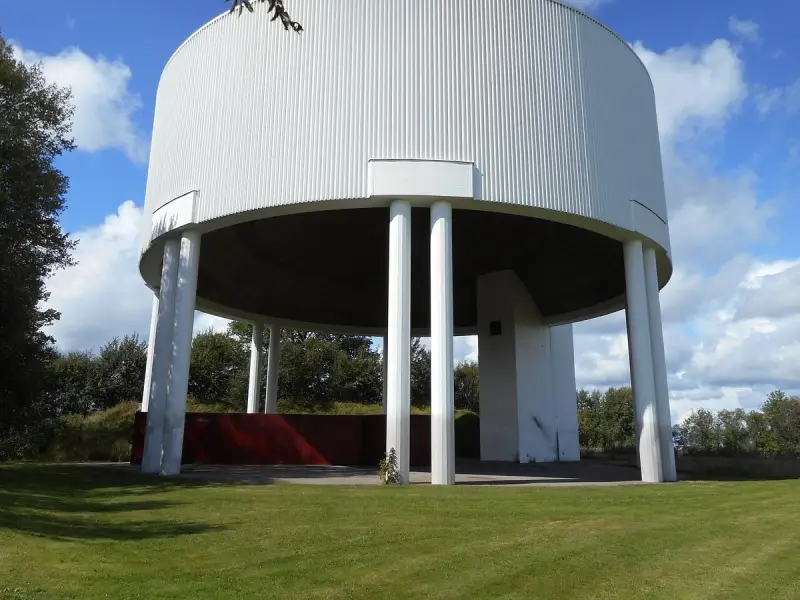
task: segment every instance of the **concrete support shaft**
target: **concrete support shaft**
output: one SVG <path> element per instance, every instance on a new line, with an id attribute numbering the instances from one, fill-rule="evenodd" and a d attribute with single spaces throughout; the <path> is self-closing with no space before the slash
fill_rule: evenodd
<path id="1" fill-rule="evenodd" d="M 254 323 L 251 341 L 248 391 L 247 414 L 254 414 L 258 412 L 260 407 L 261 369 L 263 350 L 263 325 L 259 323 Z"/>
<path id="2" fill-rule="evenodd" d="M 431 208 L 430 260 L 431 294 L 431 480 L 433 485 L 453 485 L 455 481 L 454 426 L 453 316 L 453 270 L 452 247 L 452 208 L 448 202 L 441 201 L 433 204 Z"/>
<path id="3" fill-rule="evenodd" d="M 281 330 L 279 326 L 272 324 L 270 330 L 268 354 L 267 377 L 265 409 L 265 414 L 273 414 L 277 413 L 278 409 L 277 403 L 278 399 L 278 383 L 281 349 Z"/>
<path id="4" fill-rule="evenodd" d="M 624 243 L 624 252 L 627 304 L 626 315 L 631 376 L 635 407 L 637 444 L 641 471 L 642 481 L 649 482 L 663 482 L 656 395 L 653 371 L 653 362 L 647 294 L 646 290 L 643 248 L 641 240 L 633 240 Z"/>
<path id="5" fill-rule="evenodd" d="M 387 337 L 387 431 L 386 449 L 387 455 L 393 448 L 397 455 L 397 464 L 401 483 L 408 483 L 410 471 L 410 357 L 411 335 L 411 208 L 409 202 L 402 200 L 394 200 L 390 207 L 389 240 L 388 320 Z"/>
<path id="6" fill-rule="evenodd" d="M 153 299 L 151 314 L 151 320 L 149 332 L 145 375 L 143 389 L 141 408 L 141 412 L 148 412 L 152 375 L 153 361 L 155 350 L 155 343 L 157 330 L 159 306 L 159 293 L 155 292 Z"/>
<path id="7" fill-rule="evenodd" d="M 185 416 L 196 296 L 201 234 L 195 231 L 185 231 L 182 235 L 180 246 L 180 254 L 175 301 L 174 333 L 171 366 L 169 371 L 167 408 L 164 422 L 163 457 L 161 468 L 161 474 L 171 476 L 180 474 Z"/>
<path id="8" fill-rule="evenodd" d="M 655 392 L 659 429 L 660 451 L 663 479 L 667 481 L 677 481 L 674 447 L 672 433 L 672 425 L 667 376 L 665 350 L 664 345 L 656 259 L 655 250 L 647 247 L 644 251 L 644 263 L 653 364 Z"/>
<path id="9" fill-rule="evenodd" d="M 552 372 L 552 387 L 555 406 L 557 445 L 557 461 L 576 462 L 580 460 L 580 449 L 574 347 L 573 328 L 572 324 L 550 327 L 550 360 Z"/>
<path id="10" fill-rule="evenodd" d="M 156 330 L 151 342 L 153 349 L 153 356 L 146 425 L 142 462 L 142 473 L 157 474 L 161 468 L 163 433 L 167 401 L 169 367 L 172 350 L 175 309 L 175 300 L 178 272 L 180 248 L 180 239 L 170 239 L 165 242 L 163 255 Z"/>

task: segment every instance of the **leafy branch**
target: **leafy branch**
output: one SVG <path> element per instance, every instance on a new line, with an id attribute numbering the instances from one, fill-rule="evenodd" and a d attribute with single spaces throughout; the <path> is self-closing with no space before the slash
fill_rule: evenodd
<path id="1" fill-rule="evenodd" d="M 299 22 L 293 21 L 284 6 L 284 0 L 256 0 L 259 2 L 269 2 L 268 12 L 275 12 L 270 21 L 280 20 L 285 30 L 292 30 L 298 33 L 304 30 Z M 241 12 L 245 7 L 250 12 L 254 11 L 252 4 L 250 0 L 234 0 L 230 10 L 231 14 L 239 6 Z M 232 0 L 226 0 L 227 3 Z"/>

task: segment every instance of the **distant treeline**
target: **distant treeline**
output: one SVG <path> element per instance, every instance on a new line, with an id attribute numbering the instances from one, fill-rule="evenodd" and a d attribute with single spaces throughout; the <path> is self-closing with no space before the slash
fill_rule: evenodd
<path id="1" fill-rule="evenodd" d="M 678 453 L 688 455 L 723 455 L 800 456 L 800 398 L 789 396 L 778 390 L 770 393 L 760 410 L 721 410 L 715 413 L 706 409 L 695 410 L 680 423 L 673 426 L 673 442 Z M 632 451 L 635 447 L 634 405 L 631 387 L 609 388 L 606 392 L 579 390 L 578 395 L 580 442 L 584 449 L 602 452 Z"/>

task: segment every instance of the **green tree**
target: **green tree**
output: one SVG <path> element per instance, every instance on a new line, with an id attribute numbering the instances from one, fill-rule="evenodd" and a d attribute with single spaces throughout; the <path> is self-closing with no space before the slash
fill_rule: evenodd
<path id="1" fill-rule="evenodd" d="M 238 321 L 231 321 L 227 327 L 227 335 L 233 339 L 245 349 L 249 352 L 252 336 L 253 328 L 252 324 Z M 264 345 L 268 347 L 269 329 L 265 327 L 264 334 Z"/>
<path id="2" fill-rule="evenodd" d="M 779 454 L 788 455 L 800 455 L 800 398 L 790 397 L 779 389 L 769 394 L 768 398 L 764 404 L 762 410 L 773 439 L 774 451 Z"/>
<path id="3" fill-rule="evenodd" d="M 195 336 L 192 345 L 188 391 L 189 395 L 197 401 L 206 404 L 223 404 L 233 409 L 245 410 L 249 370 L 249 355 L 236 338 L 226 333 L 208 330 Z"/>
<path id="4" fill-rule="evenodd" d="M 430 352 L 422 343 L 420 338 L 413 338 L 411 343 L 410 378 L 410 384 L 411 404 L 418 407 L 430 405 L 431 373 L 431 356 Z"/>
<path id="5" fill-rule="evenodd" d="M 56 414 L 86 414 L 96 409 L 98 404 L 97 372 L 95 358 L 90 352 L 80 351 L 74 351 L 57 357 L 48 363 L 46 371 L 46 377 L 49 402 Z"/>
<path id="6" fill-rule="evenodd" d="M 58 312 L 43 307 L 48 297 L 44 282 L 53 272 L 71 264 L 70 251 L 74 246 L 59 225 L 58 218 L 64 209 L 68 178 L 55 167 L 56 158 L 75 148 L 70 136 L 72 109 L 69 90 L 46 84 L 40 65 L 28 66 L 15 59 L 10 44 L 0 36 L 0 366 L 0 436 L 12 428 L 24 428 L 45 418 L 49 409 L 44 395 L 45 363 L 56 356 L 51 348 L 52 340 L 42 330 L 59 318 Z"/>
<path id="7" fill-rule="evenodd" d="M 339 386 L 335 393 L 337 399 L 342 400 L 355 401 L 366 404 L 374 404 L 381 401 L 382 387 L 382 364 L 380 354 L 372 349 L 371 339 L 366 336 L 338 336 L 332 341 L 339 351 L 337 380 Z"/>
<path id="8" fill-rule="evenodd" d="M 605 448 L 605 437 L 603 433 L 601 416 L 602 412 L 603 400 L 602 393 L 598 390 L 589 391 L 581 389 L 577 394 L 579 433 L 580 445 L 585 448 L 593 450 Z"/>
<path id="9" fill-rule="evenodd" d="M 631 387 L 615 388 L 611 387 L 603 395 L 602 403 L 599 418 L 600 437 L 605 450 L 634 449 L 636 444 L 635 429 L 634 401 Z"/>
<path id="10" fill-rule="evenodd" d="M 751 452 L 765 455 L 774 454 L 777 450 L 775 439 L 770 430 L 769 425 L 765 416 L 761 411 L 754 410 L 746 414 L 747 448 L 749 452 Z"/>
<path id="11" fill-rule="evenodd" d="M 720 438 L 718 424 L 713 413 L 706 409 L 701 408 L 691 413 L 681 424 L 683 432 L 683 446 L 688 452 L 711 453 L 717 453 L 720 445 Z"/>
<path id="12" fill-rule="evenodd" d="M 340 350 L 325 337 L 304 331 L 290 331 L 282 340 L 281 358 L 279 371 L 278 390 L 279 399 L 285 403 L 304 405 L 317 405 L 322 406 L 333 402 L 335 393 L 340 387 Z"/>
<path id="13" fill-rule="evenodd" d="M 110 342 L 103 346 L 95 361 L 96 393 L 98 408 L 109 408 L 121 402 L 135 400 L 141 397 L 147 358 L 147 347 L 146 342 L 140 340 L 137 334 L 127 335 L 122 338 L 115 337 Z"/>
<path id="14" fill-rule="evenodd" d="M 457 364 L 454 371 L 454 405 L 457 410 L 463 409 L 472 411 L 478 413 L 480 409 L 479 404 L 479 366 L 477 361 L 466 360 Z"/>
<path id="15" fill-rule="evenodd" d="M 747 415 L 743 409 L 739 408 L 733 410 L 720 410 L 716 416 L 717 428 L 719 432 L 719 441 L 722 451 L 726 454 L 739 454 L 748 450 L 748 444 Z"/>

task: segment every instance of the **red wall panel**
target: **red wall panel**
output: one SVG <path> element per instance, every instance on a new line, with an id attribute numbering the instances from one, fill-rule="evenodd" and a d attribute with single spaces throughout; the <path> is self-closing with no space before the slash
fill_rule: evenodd
<path id="1" fill-rule="evenodd" d="M 353 465 L 376 466 L 384 455 L 386 434 L 386 418 L 382 415 L 286 415 L 187 413 L 186 418 L 182 462 L 186 464 L 268 464 Z M 411 433 L 410 459 L 413 466 L 430 465 L 430 417 L 426 415 L 412 415 L 410 423 Z M 147 413 L 137 413 L 133 428 L 131 464 L 141 464 Z"/>

